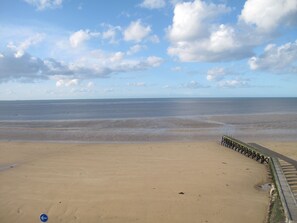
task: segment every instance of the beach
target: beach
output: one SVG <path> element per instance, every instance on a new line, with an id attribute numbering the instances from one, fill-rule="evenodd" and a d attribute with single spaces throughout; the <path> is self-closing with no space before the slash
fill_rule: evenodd
<path id="1" fill-rule="evenodd" d="M 231 150 L 225 148 L 214 142 L 155 143 L 131 144 L 74 144 L 26 142 L 1 142 L 0 147 L 0 166 L 11 166 L 0 171 L 0 222 L 38 222 L 40 213 L 46 213 L 49 217 L 49 222 L 220 222 L 264 222 L 269 202 L 268 191 L 257 190 L 256 185 L 268 182 L 266 167 Z"/>
<path id="2" fill-rule="evenodd" d="M 222 135 L 227 134 L 247 143 L 254 142 L 295 159 L 297 158 L 297 119 L 295 99 L 158 99 L 136 100 L 108 100 L 4 102 L 0 103 L 0 200 L 0 222 L 38 222 L 41 213 L 47 213 L 50 222 L 108 222 L 112 223 L 149 222 L 175 223 L 212 222 L 233 223 L 264 222 L 267 216 L 269 203 L 269 188 L 265 190 L 260 189 L 259 185 L 270 183 L 268 167 L 220 145 Z"/>

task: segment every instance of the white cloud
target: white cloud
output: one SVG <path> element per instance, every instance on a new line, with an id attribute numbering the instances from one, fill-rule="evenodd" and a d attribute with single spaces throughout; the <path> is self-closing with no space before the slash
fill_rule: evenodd
<path id="1" fill-rule="evenodd" d="M 23 0 L 26 2 L 37 8 L 37 10 L 51 9 L 58 8 L 62 6 L 63 0 Z"/>
<path id="2" fill-rule="evenodd" d="M 119 26 L 114 26 L 103 24 L 103 25 L 108 27 L 107 30 L 102 33 L 102 38 L 109 41 L 110 43 L 114 44 L 118 42 L 116 37 L 117 37 L 118 32 L 121 31 L 121 27 Z"/>
<path id="3" fill-rule="evenodd" d="M 146 37 L 150 34 L 151 30 L 151 27 L 149 26 L 143 25 L 141 21 L 139 20 L 131 22 L 129 26 L 124 30 L 124 40 L 127 41 L 131 41 L 140 42 Z"/>
<path id="4" fill-rule="evenodd" d="M 237 40 L 234 33 L 234 29 L 230 27 L 224 25 L 220 25 L 217 29 L 212 32 L 208 38 L 198 38 L 194 40 L 190 41 L 183 41 L 173 42 L 168 49 L 168 54 L 172 56 L 177 56 L 181 61 L 186 62 L 212 62 L 221 61 L 238 60 L 252 55 L 252 47 L 248 45 L 244 45 L 241 41 Z"/>
<path id="5" fill-rule="evenodd" d="M 132 55 L 137 53 L 144 49 L 146 49 L 146 46 L 145 45 L 135 44 L 137 45 L 133 45 L 132 48 L 131 46 L 127 53 L 127 55 Z"/>
<path id="6" fill-rule="evenodd" d="M 246 80 L 224 80 L 219 82 L 219 87 L 226 88 L 235 88 L 244 87 L 248 87 L 248 81 Z"/>
<path id="7" fill-rule="evenodd" d="M 160 66 L 163 61 L 163 59 L 159 57 L 153 56 L 151 56 L 147 58 L 146 61 L 147 64 L 152 67 L 156 67 Z"/>
<path id="8" fill-rule="evenodd" d="M 193 2 L 189 2 L 179 3 L 175 5 L 173 21 L 172 25 L 167 28 L 167 35 L 171 43 L 171 44 L 167 51 L 169 55 L 178 57 L 181 61 L 188 62 L 192 61 L 195 62 L 199 62 L 204 61 L 209 62 L 235 60 L 241 59 L 250 56 L 252 48 L 248 42 L 247 44 L 231 25 L 217 24 L 213 24 L 213 21 L 218 17 L 231 11 L 231 9 L 222 4 L 207 3 L 200 0 L 196 0 Z"/>
<path id="9" fill-rule="evenodd" d="M 166 1 L 164 0 L 144 0 L 141 4 L 140 6 L 145 8 L 152 9 L 157 9 L 165 7 L 166 3 Z"/>
<path id="10" fill-rule="evenodd" d="M 107 78 L 115 74 L 119 75 L 123 73 L 140 71 L 154 68 L 161 65 L 163 59 L 159 57 L 151 56 L 128 57 L 126 52 L 120 50 L 112 52 L 107 52 L 100 50 L 91 48 L 91 46 L 83 47 L 78 47 L 84 41 L 85 37 L 73 42 L 74 46 L 78 46 L 74 51 L 71 47 L 68 32 L 57 33 L 59 30 L 52 31 L 51 29 L 38 29 L 48 34 L 35 34 L 37 29 L 26 28 L 19 27 L 19 29 L 12 28 L 12 34 L 6 33 L 5 40 L 1 39 L 2 46 L 13 38 L 14 41 L 9 43 L 5 49 L 0 49 L 1 54 L 0 63 L 0 82 L 19 81 L 33 82 L 41 80 L 52 80 L 56 83 L 59 80 L 70 80 L 77 79 L 81 81 L 99 78 Z M 134 45 L 140 45 L 130 49 L 135 52 L 146 47 L 138 42 Z M 94 32 L 86 30 L 81 31 L 93 37 Z M 42 41 L 45 42 L 37 49 L 36 45 Z M 3 31 L 3 27 L 0 29 Z M 21 35 L 17 35 L 19 32 Z"/>
<path id="11" fill-rule="evenodd" d="M 146 87 L 146 84 L 143 82 L 132 82 L 134 83 L 130 83 L 126 84 L 129 86 L 136 87 Z"/>
<path id="12" fill-rule="evenodd" d="M 211 33 L 209 41 L 210 44 L 208 49 L 214 52 L 220 52 L 228 50 L 231 50 L 236 48 L 239 47 L 239 43 L 236 42 L 235 37 L 235 32 L 233 28 L 225 25 L 221 24 L 217 30 L 212 33 Z"/>
<path id="13" fill-rule="evenodd" d="M 66 88 L 70 88 L 70 91 L 67 92 L 69 92 L 79 94 L 90 93 L 95 92 L 94 86 L 95 86 L 93 82 L 89 81 L 89 82 L 85 84 L 81 83 L 81 81 L 77 79 L 61 79 L 56 82 L 56 86 L 59 88 L 66 87 Z M 62 92 L 66 92 L 68 91 L 60 91 Z"/>
<path id="14" fill-rule="evenodd" d="M 191 81 L 187 83 L 182 85 L 182 87 L 187 88 L 194 89 L 205 88 L 207 87 L 203 85 L 196 81 L 192 81 L 194 80 Z"/>
<path id="15" fill-rule="evenodd" d="M 79 80 L 77 79 L 59 79 L 58 81 L 57 79 L 56 86 L 59 87 L 70 87 L 77 86 L 79 82 Z"/>
<path id="16" fill-rule="evenodd" d="M 123 52 L 118 52 L 114 53 L 110 58 L 110 61 L 113 62 L 117 62 L 122 61 L 125 55 Z"/>
<path id="17" fill-rule="evenodd" d="M 207 4 L 207 3 L 200 0 L 196 0 L 193 2 L 185 2 L 176 4 L 174 10 L 173 24 L 168 29 L 168 36 L 171 42 L 186 41 L 190 41 L 204 36 L 208 34 L 208 27 L 209 23 L 208 21 L 219 16 L 221 14 L 227 13 L 231 10 L 224 5 Z"/>
<path id="18" fill-rule="evenodd" d="M 249 85 L 249 79 L 245 79 L 243 78 L 239 75 L 233 72 L 221 67 L 216 67 L 218 68 L 215 68 L 208 70 L 206 78 L 207 80 L 215 83 L 215 86 L 222 88 L 233 88 L 248 87 Z M 227 79 L 227 76 L 231 76 L 231 78 Z"/>
<path id="19" fill-rule="evenodd" d="M 241 20 L 248 24 L 255 25 L 259 29 L 263 31 L 268 32 L 272 31 L 283 23 L 286 24 L 296 21 L 297 15 L 296 17 L 297 9 L 297 0 L 247 0 L 245 4 L 240 16 L 240 20 Z"/>
<path id="20" fill-rule="evenodd" d="M 208 69 L 207 76 L 207 80 L 210 81 L 218 81 L 223 79 L 227 74 L 224 68 L 214 68 L 209 70 Z"/>
<path id="21" fill-rule="evenodd" d="M 4 58 L 4 56 L 1 52 L 0 54 L 0 59 L 3 58 Z"/>
<path id="22" fill-rule="evenodd" d="M 16 46 L 13 42 L 9 42 L 7 46 L 7 47 L 15 52 L 15 57 L 18 58 L 23 56 L 25 52 L 30 46 L 35 45 L 42 41 L 44 38 L 44 34 L 42 34 L 38 33 L 28 38 L 22 42 L 17 45 Z"/>
<path id="23" fill-rule="evenodd" d="M 95 32 L 91 32 L 88 30 L 80 30 L 78 31 L 73 33 L 69 38 L 70 45 L 74 48 L 75 48 L 81 45 L 86 41 L 92 38 L 93 37 L 98 37 L 99 35 L 99 33 Z"/>
<path id="24" fill-rule="evenodd" d="M 276 45 L 272 44 L 267 45 L 262 55 L 258 56 L 251 57 L 248 62 L 251 69 L 254 70 L 266 70 L 271 72 L 280 73 L 296 73 L 297 61 L 297 39 L 296 41 L 292 43 L 290 42 L 285 44 L 278 47 Z"/>

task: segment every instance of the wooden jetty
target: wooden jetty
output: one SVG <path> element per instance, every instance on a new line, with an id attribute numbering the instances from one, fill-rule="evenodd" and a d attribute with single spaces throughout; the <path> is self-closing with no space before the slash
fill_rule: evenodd
<path id="1" fill-rule="evenodd" d="M 239 152 L 246 156 L 256 160 L 263 164 L 268 164 L 270 168 L 272 176 L 278 192 L 285 214 L 287 223 L 297 223 L 297 166 L 297 162 L 294 160 L 281 154 L 277 153 L 259 145 L 254 143 L 247 144 L 241 141 L 229 136 L 223 135 L 221 141 L 221 145 Z"/>
<path id="2" fill-rule="evenodd" d="M 250 145 L 236 139 L 232 137 L 224 135 L 223 137 L 222 135 L 221 145 L 232 149 L 239 152 L 244 155 L 262 163 L 267 163 L 268 165 L 270 157 L 263 153 L 262 153 Z"/>

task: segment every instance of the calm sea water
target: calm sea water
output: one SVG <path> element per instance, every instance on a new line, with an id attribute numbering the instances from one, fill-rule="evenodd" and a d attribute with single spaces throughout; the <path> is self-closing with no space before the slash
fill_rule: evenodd
<path id="1" fill-rule="evenodd" d="M 138 118 L 171 117 L 186 117 L 191 116 L 214 115 L 246 114 L 263 113 L 297 113 L 297 98 L 219 98 L 203 99 L 125 99 L 103 100 L 55 100 L 33 101 L 0 101 L 0 120 L 78 120 L 101 119 L 115 119 Z"/>

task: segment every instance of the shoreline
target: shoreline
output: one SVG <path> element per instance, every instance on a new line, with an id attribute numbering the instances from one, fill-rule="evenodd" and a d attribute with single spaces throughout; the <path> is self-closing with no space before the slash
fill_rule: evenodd
<path id="1" fill-rule="evenodd" d="M 297 114 L 275 115 L 262 114 L 260 115 L 247 115 L 209 116 L 197 118 L 181 117 L 177 118 L 167 117 L 157 119 L 149 118 L 143 119 L 139 118 L 129 119 L 113 119 L 86 121 L 87 120 L 49 121 L 8 121 L 10 122 L 0 121 L 0 141 L 23 141 L 62 142 L 67 142 L 83 143 L 87 142 L 98 143 L 104 142 L 105 143 L 127 143 L 160 142 L 178 142 L 213 141 L 218 139 L 223 135 L 231 135 L 245 141 L 297 141 Z"/>

